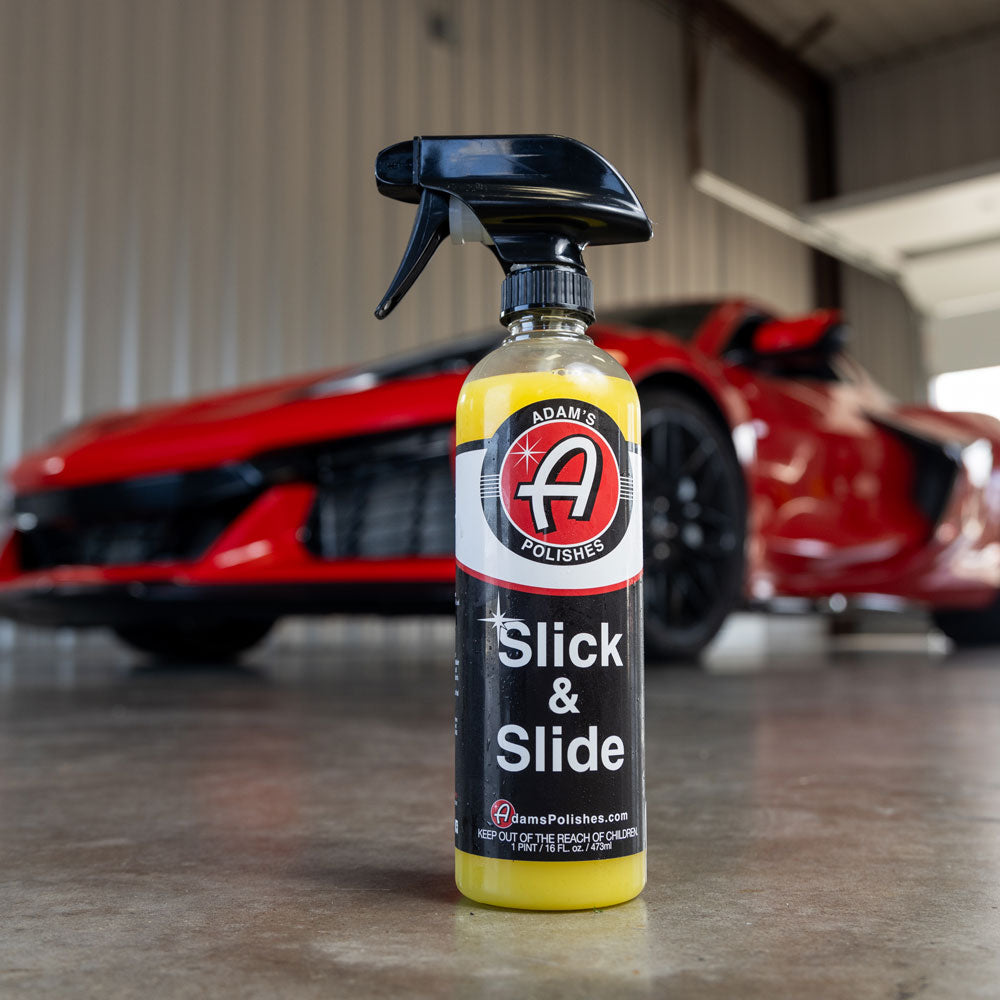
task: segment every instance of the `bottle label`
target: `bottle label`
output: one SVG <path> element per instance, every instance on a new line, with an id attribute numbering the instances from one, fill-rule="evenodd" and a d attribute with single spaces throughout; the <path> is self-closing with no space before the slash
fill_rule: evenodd
<path id="1" fill-rule="evenodd" d="M 542 592 L 592 593 L 619 588 L 642 574 L 641 465 L 638 445 L 627 442 L 616 422 L 605 411 L 576 399 L 550 399 L 524 407 L 511 415 L 488 440 L 465 442 L 456 448 L 456 556 L 463 569 L 486 580 Z"/>
<path id="2" fill-rule="evenodd" d="M 520 860 L 568 861 L 623 857 L 645 849 L 642 731 L 641 465 L 637 446 L 627 441 L 616 422 L 600 408 L 576 399 L 548 399 L 513 412 L 489 440 L 460 444 L 456 460 L 458 651 L 456 659 L 456 847 L 479 856 Z"/>

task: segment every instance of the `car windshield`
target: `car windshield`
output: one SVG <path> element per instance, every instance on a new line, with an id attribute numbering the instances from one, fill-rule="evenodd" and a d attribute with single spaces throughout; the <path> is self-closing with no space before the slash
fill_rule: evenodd
<path id="1" fill-rule="evenodd" d="M 311 397 L 333 395 L 366 389 L 392 379 L 466 371 L 501 342 L 506 333 L 497 329 L 457 341 L 352 369 L 321 380 L 295 392 L 296 397 Z M 720 304 L 714 301 L 664 305 L 633 306 L 602 312 L 600 319 L 603 323 L 661 330 L 683 341 L 691 341 L 708 315 Z"/>
<path id="2" fill-rule="evenodd" d="M 604 311 L 600 314 L 598 323 L 619 324 L 661 330 L 680 340 L 687 342 L 692 340 L 710 313 L 720 304 L 716 301 L 706 301 L 667 305 L 653 305 L 629 307 Z"/>
<path id="3" fill-rule="evenodd" d="M 500 343 L 505 335 L 503 330 L 495 330 L 431 348 L 376 362 L 340 373 L 311 384 L 303 390 L 297 390 L 298 395 L 311 397 L 332 395 L 366 389 L 393 379 L 461 372 L 466 371 Z"/>

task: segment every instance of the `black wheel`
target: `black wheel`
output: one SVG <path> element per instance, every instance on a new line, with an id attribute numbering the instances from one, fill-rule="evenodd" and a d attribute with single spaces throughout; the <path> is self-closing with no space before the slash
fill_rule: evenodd
<path id="1" fill-rule="evenodd" d="M 1000 645 L 1000 593 L 992 603 L 980 609 L 940 609 L 932 613 L 936 626 L 959 646 L 977 646 Z"/>
<path id="2" fill-rule="evenodd" d="M 742 593 L 745 560 L 746 512 L 746 485 L 728 432 L 698 400 L 675 389 L 653 388 L 641 390 L 643 470 L 645 641 L 650 660 L 679 661 L 695 659 L 716 634 Z"/>
<path id="3" fill-rule="evenodd" d="M 273 627 L 275 620 L 222 620 L 213 622 L 182 622 L 124 626 L 113 629 L 118 638 L 135 649 L 160 659 L 193 662 L 227 661 L 234 659 L 261 641 Z"/>

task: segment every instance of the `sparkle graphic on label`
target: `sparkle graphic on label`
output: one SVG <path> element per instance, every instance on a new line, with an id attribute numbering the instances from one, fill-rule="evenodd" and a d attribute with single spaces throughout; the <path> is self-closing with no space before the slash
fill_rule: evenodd
<path id="1" fill-rule="evenodd" d="M 512 453 L 516 458 L 518 462 L 523 461 L 526 469 L 530 468 L 532 464 L 537 462 L 542 453 L 541 450 L 535 451 L 532 443 L 526 435 L 524 440 L 520 445 L 520 450 L 516 450 Z"/>
<path id="2" fill-rule="evenodd" d="M 496 611 L 492 613 L 487 617 L 479 619 L 479 621 L 488 623 L 495 628 L 497 637 L 499 640 L 502 630 L 505 635 L 508 625 L 515 622 L 522 623 L 522 619 L 505 616 L 501 609 L 500 598 L 498 594 L 497 599 Z"/>

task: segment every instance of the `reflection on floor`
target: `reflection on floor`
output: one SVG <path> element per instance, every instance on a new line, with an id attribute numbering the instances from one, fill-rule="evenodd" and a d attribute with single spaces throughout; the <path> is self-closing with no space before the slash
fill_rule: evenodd
<path id="1" fill-rule="evenodd" d="M 994 997 L 1000 977 L 1000 659 L 996 652 L 957 654 L 924 633 L 856 633 L 830 641 L 812 619 L 793 620 L 770 627 L 763 646 L 729 635 L 710 656 L 707 670 L 650 668 L 647 674 L 649 885 L 640 900 L 606 911 L 556 915 L 500 912 L 462 901 L 451 886 L 451 661 L 446 642 L 392 644 L 376 656 L 360 643 L 304 653 L 278 641 L 250 658 L 244 668 L 152 666 L 97 640 L 0 652 L 0 847 L 4 929 L 0 939 L 0 994 L 5 997 L 190 996 L 475 996 L 892 997 L 931 996 Z"/>
<path id="2" fill-rule="evenodd" d="M 735 614 L 730 616 L 722 630 L 703 658 L 703 664 L 708 671 L 724 673 L 742 672 L 757 673 L 767 669 L 772 661 L 777 660 L 781 669 L 809 669 L 824 661 L 822 655 L 833 656 L 850 652 L 863 653 L 916 653 L 930 656 L 946 654 L 949 648 L 948 640 L 940 633 L 930 630 L 925 616 L 916 612 L 906 613 L 857 612 L 837 617 L 809 614 Z"/>

